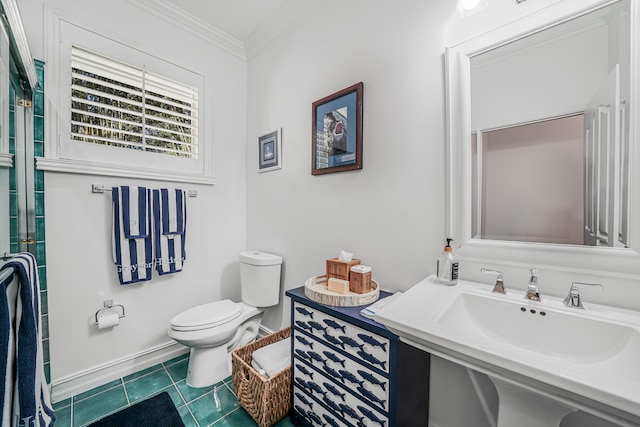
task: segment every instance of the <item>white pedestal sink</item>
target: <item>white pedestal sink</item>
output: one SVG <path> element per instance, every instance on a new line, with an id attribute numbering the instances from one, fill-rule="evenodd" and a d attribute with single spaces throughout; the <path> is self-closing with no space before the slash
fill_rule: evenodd
<path id="1" fill-rule="evenodd" d="M 576 411 L 577 409 L 531 391 L 491 376 L 489 376 L 498 391 L 499 401 L 499 406 L 497 423 L 497 427 L 511 427 L 516 426 L 539 427 L 558 427 L 565 416 Z"/>
<path id="2" fill-rule="evenodd" d="M 540 302 L 526 301 L 522 292 L 513 291 L 505 295 L 493 294 L 487 285 L 461 281 L 453 287 L 439 285 L 430 277 L 420 282 L 376 313 L 376 319 L 408 342 L 431 353 L 488 375 L 496 386 L 499 396 L 498 426 L 558 426 L 564 416 L 579 409 L 621 425 L 640 426 L 640 365 L 637 360 L 640 353 L 640 313 L 591 303 L 586 311 L 565 307 L 560 299 L 548 296 Z"/>

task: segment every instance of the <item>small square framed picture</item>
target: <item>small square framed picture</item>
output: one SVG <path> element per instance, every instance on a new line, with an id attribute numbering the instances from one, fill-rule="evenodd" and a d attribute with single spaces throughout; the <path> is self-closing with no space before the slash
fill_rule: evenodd
<path id="1" fill-rule="evenodd" d="M 258 140 L 258 172 L 265 172 L 281 168 L 281 128 L 259 137 Z"/>

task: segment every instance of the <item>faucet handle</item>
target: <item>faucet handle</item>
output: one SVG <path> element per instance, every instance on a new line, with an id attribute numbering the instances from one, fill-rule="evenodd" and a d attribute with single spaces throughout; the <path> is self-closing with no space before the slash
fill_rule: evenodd
<path id="1" fill-rule="evenodd" d="M 572 282 L 572 284 L 567 295 L 563 301 L 564 305 L 568 307 L 571 307 L 580 309 L 584 309 L 579 292 L 578 286 L 586 286 L 599 287 L 602 291 L 603 287 L 601 284 L 588 283 L 576 282 Z"/>
<path id="2" fill-rule="evenodd" d="M 503 275 L 501 271 L 485 269 L 486 268 L 481 268 L 481 272 L 484 274 L 491 274 L 496 275 L 496 282 L 492 291 L 493 292 L 497 293 L 506 294 L 506 291 L 504 287 L 503 279 Z"/>
<path id="3" fill-rule="evenodd" d="M 540 293 L 538 285 L 537 269 L 530 269 L 531 276 L 528 283 L 527 290 L 525 295 L 525 299 L 536 301 L 541 301 Z"/>

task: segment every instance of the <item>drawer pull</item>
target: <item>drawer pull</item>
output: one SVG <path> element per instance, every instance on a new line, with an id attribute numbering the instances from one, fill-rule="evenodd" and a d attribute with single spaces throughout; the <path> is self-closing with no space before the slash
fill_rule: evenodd
<path id="1" fill-rule="evenodd" d="M 385 402 L 385 400 L 382 400 L 378 398 L 375 394 L 361 386 L 357 386 L 357 390 L 364 396 L 370 400 L 377 403 L 382 407 L 384 408 Z"/>
<path id="2" fill-rule="evenodd" d="M 296 310 L 303 315 L 306 316 L 311 317 L 309 318 L 313 319 L 313 315 L 314 313 L 307 310 L 306 308 L 302 307 L 296 307 Z"/>
<path id="3" fill-rule="evenodd" d="M 353 348 L 356 348 L 361 350 L 363 349 L 363 345 L 358 343 L 356 340 L 350 337 L 346 336 L 340 336 L 339 338 L 341 342 Z"/>
<path id="4" fill-rule="evenodd" d="M 302 337 L 296 335 L 295 337 L 300 343 L 313 349 L 313 342 L 308 341 L 306 338 Z"/>
<path id="5" fill-rule="evenodd" d="M 333 320 L 331 319 L 323 319 L 323 323 L 324 322 L 330 327 L 334 329 L 340 329 L 344 334 L 346 331 L 346 327 L 345 325 L 341 325 Z"/>
<path id="6" fill-rule="evenodd" d="M 345 383 L 344 380 L 343 376 L 341 375 L 331 367 L 324 365 L 326 366 L 323 366 L 324 371 L 334 378 L 340 381 L 344 384 Z"/>
<path id="7" fill-rule="evenodd" d="M 303 394 L 296 392 L 295 393 L 295 394 L 301 402 L 308 406 L 309 406 L 310 409 L 313 409 L 313 402 L 309 402 Z"/>
<path id="8" fill-rule="evenodd" d="M 375 347 L 381 347 L 383 351 L 387 352 L 386 351 L 386 343 L 383 343 L 379 342 L 371 336 L 369 335 L 362 334 L 358 334 L 358 337 L 362 339 L 365 343 L 369 344 Z"/>
<path id="9" fill-rule="evenodd" d="M 327 341 L 334 345 L 339 346 L 343 349 L 344 349 L 344 344 L 338 339 L 326 333 L 324 333 L 323 336 Z"/>
<path id="10" fill-rule="evenodd" d="M 313 372 L 309 371 L 305 366 L 300 364 L 296 364 L 295 366 L 297 367 L 299 371 L 305 375 L 309 376 L 312 380 L 313 378 Z"/>
<path id="11" fill-rule="evenodd" d="M 323 384 L 328 391 L 334 395 L 340 396 L 339 397 L 343 400 L 341 401 L 346 402 L 345 395 L 345 393 L 340 393 L 340 392 L 336 387 L 331 384 L 327 382 L 323 382 Z"/>
<path id="12" fill-rule="evenodd" d="M 345 367 L 345 360 L 339 358 L 339 357 L 332 353 L 328 351 L 323 351 L 323 354 L 330 360 L 336 363 L 338 363 L 342 365 L 342 367 Z"/>
<path id="13" fill-rule="evenodd" d="M 339 370 L 339 372 L 343 378 L 347 379 L 349 381 L 354 384 L 361 385 L 365 382 L 364 381 L 360 381 L 355 375 L 348 371 L 344 370 Z"/>
<path id="14" fill-rule="evenodd" d="M 386 371 L 386 362 L 381 361 L 379 360 L 375 357 L 370 354 L 363 351 L 357 351 L 358 355 L 363 359 L 373 365 L 380 365 L 384 371 L 385 369 Z"/>
<path id="15" fill-rule="evenodd" d="M 377 418 L 375 414 L 372 411 L 365 407 L 358 405 L 357 406 L 357 407 L 361 412 L 364 416 L 368 418 L 375 423 L 379 423 L 382 426 L 386 425 L 385 424 L 385 420 Z"/>
<path id="16" fill-rule="evenodd" d="M 340 425 L 331 417 L 325 414 L 323 414 L 323 417 L 331 427 L 340 427 Z M 340 408 L 336 406 L 335 410 L 333 407 L 332 409 L 337 412 L 340 412 Z M 333 402 L 331 402 L 334 406 Z"/>
<path id="17" fill-rule="evenodd" d="M 361 370 L 357 370 L 357 371 L 363 379 L 369 382 L 370 384 L 375 385 L 379 385 L 382 389 L 382 390 L 386 391 L 386 387 L 384 382 L 379 381 L 375 376 L 365 371 Z"/>
<path id="18" fill-rule="evenodd" d="M 313 333 L 313 329 L 310 325 L 303 321 L 295 321 L 296 325 L 301 328 L 301 329 L 311 331 L 309 332 Z"/>

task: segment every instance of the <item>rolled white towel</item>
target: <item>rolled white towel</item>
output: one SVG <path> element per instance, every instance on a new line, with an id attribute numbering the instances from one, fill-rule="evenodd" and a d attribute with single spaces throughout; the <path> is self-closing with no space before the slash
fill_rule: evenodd
<path id="1" fill-rule="evenodd" d="M 266 378 L 268 378 L 265 371 L 257 364 L 255 360 L 252 360 L 251 363 L 252 368 L 257 371 L 260 375 Z"/>
<path id="2" fill-rule="evenodd" d="M 271 377 L 291 365 L 291 343 L 289 338 L 287 338 L 261 348 L 252 353 L 252 367 L 254 361 L 257 365 L 258 369 L 254 367 L 259 373 L 261 369 L 263 369 L 267 377 Z"/>

